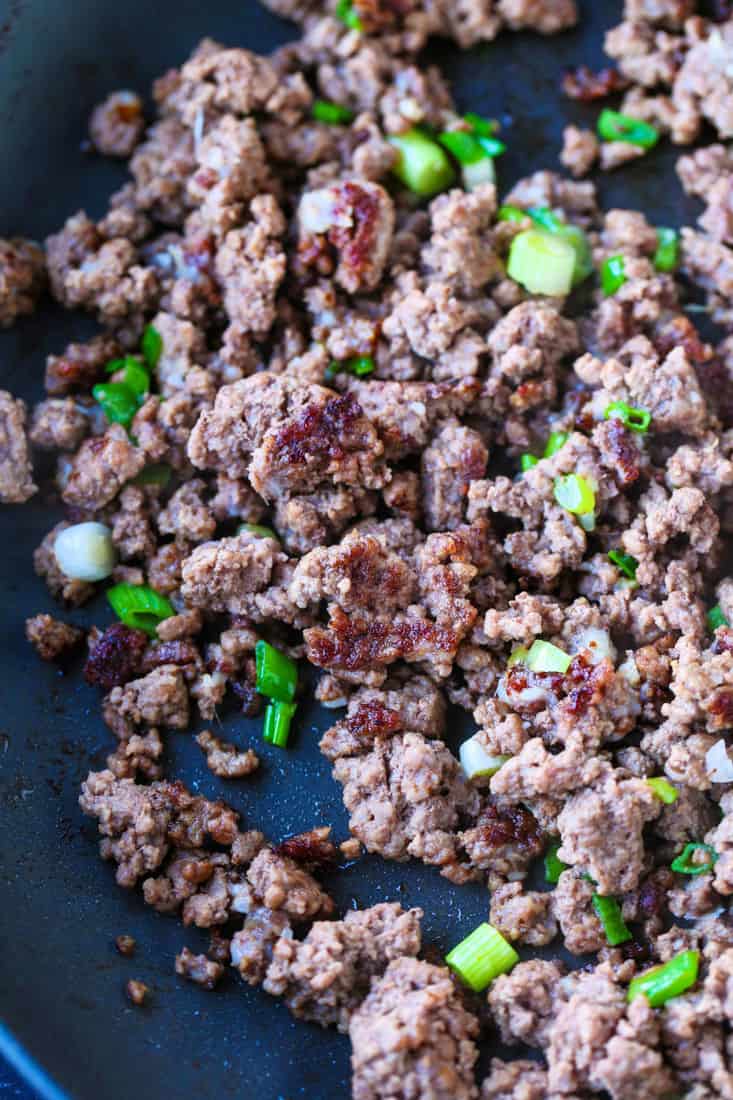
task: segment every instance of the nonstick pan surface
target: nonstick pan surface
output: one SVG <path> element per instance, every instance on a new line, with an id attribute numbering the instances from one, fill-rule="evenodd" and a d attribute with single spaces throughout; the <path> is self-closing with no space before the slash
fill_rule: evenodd
<path id="1" fill-rule="evenodd" d="M 293 1020 L 284 1006 L 232 978 L 214 995 L 191 986 L 173 974 L 173 957 L 183 944 L 203 950 L 206 939 L 145 907 L 139 895 L 116 887 L 112 867 L 97 856 L 96 823 L 84 820 L 76 804 L 80 782 L 91 767 L 102 768 L 112 740 L 101 719 L 98 694 L 82 683 L 74 666 L 63 673 L 39 661 L 22 635 L 26 616 L 55 608 L 32 568 L 31 552 L 62 512 L 48 487 L 26 504 L 0 510 L 0 970 L 0 1046 L 47 1097 L 66 1094 L 83 1100 L 142 1100 L 244 1097 L 262 1100 L 333 1100 L 349 1096 L 348 1042 L 344 1037 Z M 80 207 L 99 218 L 125 170 L 81 151 L 89 111 L 106 93 L 121 86 L 147 91 L 153 78 L 184 59 L 203 35 L 265 53 L 294 36 L 296 30 L 249 0 L 126 0 L 120 5 L 87 0 L 0 0 L 0 235 L 21 234 L 41 239 Z M 620 20 L 621 0 L 583 0 L 580 29 L 553 39 L 513 34 L 466 53 L 442 42 L 428 54 L 451 78 L 460 106 L 502 119 L 509 151 L 499 169 L 502 188 L 541 166 L 557 169 L 562 129 L 569 120 L 592 125 L 597 111 L 563 100 L 558 85 L 565 66 L 601 63 L 603 31 Z M 226 715 L 226 736 L 258 747 L 264 765 L 253 779 L 227 784 L 210 774 L 189 734 L 168 735 L 166 771 L 207 796 L 225 798 L 241 812 L 246 827 L 258 827 L 275 840 L 318 824 L 332 823 L 338 840 L 348 835 L 340 794 L 316 742 L 333 717 L 313 705 L 303 708 L 294 747 L 285 752 L 260 744 L 259 722 Z M 424 938 L 443 952 L 488 915 L 488 895 L 483 887 L 454 887 L 430 868 L 366 858 L 332 878 L 329 887 L 343 909 L 390 899 L 425 909 Z M 89 320 L 46 305 L 37 315 L 0 336 L 1 385 L 31 402 L 41 399 L 45 355 L 95 331 Z M 656 224 L 690 224 L 698 209 L 683 197 L 673 171 L 676 150 L 664 148 L 600 184 L 605 204 L 644 210 Z M 134 1009 L 123 995 L 124 984 L 134 976 L 154 990 L 150 1007 Z M 101 599 L 68 617 L 81 624 L 107 624 L 111 615 Z M 117 956 L 112 941 L 121 932 L 135 936 L 139 949 L 132 960 Z M 455 712 L 449 739 L 454 748 L 465 734 L 468 719 Z"/>

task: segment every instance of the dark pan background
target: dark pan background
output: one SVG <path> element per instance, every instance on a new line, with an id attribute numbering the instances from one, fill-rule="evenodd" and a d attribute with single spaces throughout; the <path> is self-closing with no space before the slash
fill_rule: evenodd
<path id="1" fill-rule="evenodd" d="M 44 586 L 33 574 L 31 552 L 61 512 L 48 488 L 23 507 L 5 507 L 0 514 L 1 651 L 0 704 L 0 1018 L 7 1026 L 0 1049 L 33 1073 L 10 1032 L 60 1087 L 79 1100 L 257 1097 L 261 1100 L 332 1100 L 349 1095 L 348 1042 L 344 1037 L 293 1021 L 284 1006 L 230 978 L 217 994 L 204 993 L 173 975 L 173 957 L 184 943 L 200 950 L 206 938 L 146 909 L 138 894 L 115 887 L 112 867 L 97 859 L 95 826 L 82 818 L 77 806 L 78 785 L 90 766 L 101 767 L 113 740 L 101 721 L 97 694 L 82 683 L 73 668 L 65 675 L 39 661 L 23 638 L 23 619 L 35 612 L 54 609 Z M 185 58 L 203 34 L 265 53 L 293 36 L 295 30 L 249 0 L 127 0 L 122 4 L 83 0 L 0 0 L 0 235 L 23 234 L 41 239 L 81 206 L 97 218 L 125 173 L 121 167 L 85 155 L 80 148 L 90 110 L 107 92 L 122 86 L 146 91 L 154 77 Z M 562 127 L 570 119 L 592 124 L 598 110 L 569 103 L 558 94 L 562 69 L 583 62 L 600 65 L 603 30 L 620 20 L 621 0 L 582 0 L 582 28 L 557 39 L 512 34 L 465 54 L 442 42 L 429 53 L 453 80 L 459 106 L 502 119 L 509 150 L 499 169 L 502 187 L 540 167 L 557 168 Z M 347 834 L 340 793 L 317 749 L 318 733 L 332 721 L 325 712 L 303 706 L 292 751 L 260 746 L 259 723 L 225 715 L 226 735 L 260 749 L 264 766 L 254 779 L 227 785 L 210 774 L 189 735 L 169 735 L 166 774 L 181 777 L 196 791 L 229 799 L 248 824 L 276 839 L 317 824 L 333 823 L 339 840 Z M 424 937 L 443 952 L 488 914 L 488 893 L 479 887 L 456 888 L 422 865 L 390 865 L 369 857 L 336 876 L 330 886 L 343 908 L 390 899 L 425 908 Z M 94 330 L 88 319 L 63 313 L 50 305 L 0 338 L 1 385 L 31 401 L 41 398 L 45 355 Z M 698 210 L 683 198 L 673 170 L 675 151 L 666 147 L 600 184 L 605 203 L 642 209 L 658 224 L 681 225 L 694 219 Z M 154 992 L 150 1007 L 134 1010 L 124 998 L 123 986 L 131 976 L 146 981 Z M 110 614 L 102 600 L 69 617 L 82 624 L 109 622 Z M 118 957 L 112 943 L 120 932 L 135 936 L 139 949 L 132 961 Z M 466 718 L 456 715 L 449 738 L 455 747 L 465 733 Z M 48 1097 L 60 1095 L 42 1071 L 34 1081 Z"/>

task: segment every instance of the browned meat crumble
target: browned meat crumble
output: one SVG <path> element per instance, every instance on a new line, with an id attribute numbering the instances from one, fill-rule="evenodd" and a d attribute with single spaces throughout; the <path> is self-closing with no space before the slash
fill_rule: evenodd
<path id="1" fill-rule="evenodd" d="M 429 35 L 475 45 L 507 29 L 559 33 L 578 19 L 574 0 L 483 0 L 458 4 L 352 0 L 360 29 L 346 26 L 335 2 L 269 0 L 270 8 L 301 23 L 302 37 L 268 57 L 208 40 L 154 85 L 155 116 L 147 127 L 137 93 L 114 92 L 93 112 L 89 135 L 98 152 L 129 160 L 130 177 L 97 223 L 79 210 L 41 247 L 19 238 L 0 242 L 0 326 L 32 311 L 47 281 L 55 300 L 97 318 L 100 334 L 47 356 L 44 399 L 33 408 L 0 391 L 0 500 L 19 504 L 35 492 L 30 448 L 58 453 L 55 486 L 66 511 L 37 548 L 33 566 L 59 604 L 76 608 L 93 599 L 101 583 L 63 572 L 55 540 L 80 523 L 103 523 L 110 533 L 112 581 L 153 587 L 172 607 L 153 635 L 122 622 L 89 632 L 83 679 L 95 688 L 116 747 L 82 785 L 80 809 L 98 822 L 101 857 L 157 911 L 210 932 L 208 952 L 179 951 L 176 974 L 210 991 L 229 973 L 284 1000 L 294 1015 L 350 1034 L 354 1100 L 708 1100 L 733 1097 L 733 930 L 733 770 L 733 584 L 722 555 L 733 520 L 733 152 L 733 18 L 702 16 L 693 0 L 629 0 L 605 46 L 619 68 L 565 74 L 566 94 L 588 102 L 622 90 L 622 109 L 687 145 L 710 123 L 722 139 L 679 160 L 681 184 L 707 203 L 698 228 L 682 230 L 680 276 L 656 267 L 657 229 L 638 211 L 599 208 L 594 185 L 540 170 L 501 198 L 522 210 L 544 206 L 585 233 L 595 267 L 622 256 L 625 280 L 612 295 L 595 288 L 582 315 L 566 298 L 531 295 L 507 275 L 509 247 L 527 223 L 500 219 L 496 186 L 451 187 L 420 204 L 396 183 L 393 137 L 419 125 L 437 130 L 465 127 L 443 78 L 417 61 Z M 164 736 L 204 721 L 195 741 L 216 777 L 241 780 L 260 766 L 257 752 L 225 738 L 219 713 L 232 701 L 248 717 L 259 712 L 254 648 L 262 638 L 317 670 L 316 699 L 337 712 L 319 744 L 343 793 L 351 837 L 339 843 L 325 824 L 273 841 L 241 824 L 237 811 L 163 776 Z M 524 958 L 489 986 L 482 1018 L 449 969 L 422 959 L 421 910 L 384 902 L 338 916 L 326 875 L 366 851 L 397 861 L 417 858 L 453 882 L 487 887 L 486 916 Z M 110 361 L 139 353 L 151 326 L 162 347 L 130 424 L 110 423 L 92 393 Z M 698 983 L 660 1008 L 626 995 L 632 978 L 684 950 L 701 953 Z M 574 177 L 639 156 L 639 146 L 568 126 L 561 160 Z M 28 618 L 25 633 L 43 660 L 57 660 L 82 641 L 82 631 L 44 613 Z M 453 705 L 474 718 L 474 746 L 497 764 L 476 775 L 449 748 Z M 688 317 L 690 282 L 703 291 L 726 337 L 713 347 Z M 593 492 L 592 514 L 576 515 L 557 497 L 560 480 L 580 476 Z M 631 939 L 612 947 L 598 912 L 598 895 L 616 899 Z M 494 1060 L 482 1085 L 475 1078 L 479 1039 L 494 1036 L 519 1057 Z M 707 845 L 710 861 L 690 876 L 669 867 L 688 844 Z M 549 889 L 527 878 L 553 844 L 564 867 Z M 315 98 L 344 106 L 354 119 L 331 125 L 312 116 Z M 563 652 L 559 667 L 540 668 L 525 653 L 538 641 Z M 606 413 L 615 402 L 650 415 L 645 430 Z M 529 955 L 562 944 L 580 968 Z M 677 800 L 665 804 L 648 779 L 673 783 Z M 150 990 L 131 979 L 126 996 L 142 1006 Z M 120 935 L 116 950 L 130 956 L 135 941 Z"/>

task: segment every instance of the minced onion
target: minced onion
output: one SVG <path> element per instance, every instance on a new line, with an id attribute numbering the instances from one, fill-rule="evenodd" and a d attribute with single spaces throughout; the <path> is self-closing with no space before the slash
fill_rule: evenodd
<path id="1" fill-rule="evenodd" d="M 705 758 L 706 772 L 711 781 L 715 783 L 726 783 L 733 782 L 733 762 L 728 755 L 726 745 L 723 739 L 719 739 L 707 752 Z"/>
<path id="2" fill-rule="evenodd" d="M 459 749 L 459 757 L 462 769 L 468 779 L 481 778 L 490 778 L 505 764 L 510 757 L 503 755 L 490 755 L 474 735 L 462 743 Z"/>
<path id="3" fill-rule="evenodd" d="M 64 575 L 70 579 L 91 582 L 100 581 L 110 576 L 117 562 L 117 556 L 112 540 L 111 530 L 103 524 L 96 522 L 84 522 L 67 528 L 60 532 L 54 543 L 54 553 L 59 567 Z"/>

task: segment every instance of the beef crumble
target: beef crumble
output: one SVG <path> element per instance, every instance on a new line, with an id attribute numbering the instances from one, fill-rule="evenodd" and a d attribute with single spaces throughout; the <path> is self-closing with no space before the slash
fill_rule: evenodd
<path id="1" fill-rule="evenodd" d="M 733 810 L 725 766 L 733 720 L 733 581 L 722 566 L 733 488 L 733 335 L 733 157 L 722 142 L 680 160 L 682 185 L 708 203 L 698 228 L 682 231 L 680 273 L 659 270 L 657 229 L 636 211 L 599 209 L 594 187 L 541 170 L 503 196 L 516 209 L 506 221 L 492 182 L 468 190 L 452 185 L 421 206 L 398 185 L 395 134 L 468 131 L 441 76 L 418 65 L 428 35 L 447 35 L 462 45 L 492 39 L 502 28 L 557 33 L 577 20 L 573 1 L 500 0 L 458 5 L 354 0 L 347 27 L 342 4 L 272 0 L 271 7 L 302 22 L 302 38 L 268 58 L 207 40 L 155 85 L 156 117 L 148 128 L 136 94 L 115 92 L 94 111 L 89 130 L 98 152 L 129 160 L 131 176 L 98 222 L 79 211 L 41 248 L 20 239 L 0 242 L 0 326 L 32 310 L 46 282 L 60 304 L 92 313 L 102 332 L 47 357 L 44 399 L 27 418 L 24 403 L 0 394 L 0 499 L 19 503 L 35 492 L 29 448 L 58 453 L 55 481 L 66 515 L 37 548 L 34 565 L 55 599 L 75 607 L 93 598 L 99 584 L 64 574 L 53 548 L 59 532 L 86 520 L 105 524 L 115 551 L 114 581 L 153 587 L 172 607 L 154 635 L 122 623 L 90 631 L 84 678 L 99 689 L 104 719 L 117 741 L 104 770 L 87 776 L 79 805 L 99 823 L 101 856 L 155 909 L 212 934 L 209 953 L 180 950 L 175 973 L 211 990 L 231 965 L 242 980 L 284 1000 L 295 1016 L 350 1033 L 356 1100 L 687 1097 L 732 1096 L 729 1042 L 733 941 L 726 918 L 733 887 Z M 319 670 L 316 698 L 339 714 L 319 744 L 343 793 L 352 838 L 337 845 L 326 825 L 273 841 L 242 827 L 235 810 L 163 777 L 164 737 L 203 718 L 196 742 L 214 776 L 236 781 L 258 768 L 258 754 L 218 735 L 229 705 L 257 713 L 256 644 L 263 639 Z M 455 883 L 487 886 L 486 915 L 506 939 L 533 949 L 561 941 L 584 965 L 569 972 L 551 959 L 525 959 L 490 985 L 484 1016 L 507 1047 L 535 1048 L 542 1062 L 494 1060 L 487 1079 L 476 1086 L 478 1009 L 446 969 L 421 960 L 421 912 L 385 902 L 338 918 L 326 886 L 340 856 L 356 860 L 363 850 L 397 861 L 417 858 Z M 688 145 L 707 123 L 731 137 L 731 18 L 712 24 L 689 0 L 626 0 L 623 23 L 606 40 L 619 69 L 568 74 L 565 91 L 581 101 L 625 91 L 622 109 Z M 532 295 L 507 275 L 509 249 L 541 207 L 583 232 L 594 267 L 621 256 L 625 277 L 614 293 L 590 292 L 584 314 L 562 296 Z M 626 996 L 629 980 L 684 948 L 701 952 L 698 984 L 658 1010 Z M 92 394 L 110 362 L 131 355 L 141 369 L 146 348 L 151 384 L 129 423 L 115 423 Z M 640 147 L 568 126 L 562 161 L 573 175 L 625 163 Z M 80 640 L 80 631 L 45 614 L 27 620 L 27 636 L 43 659 L 57 659 Z M 491 763 L 478 775 L 452 751 L 450 702 L 474 715 L 473 748 Z M 691 282 L 703 290 L 726 338 L 713 347 L 687 317 Z M 531 889 L 527 873 L 552 843 L 564 868 L 550 890 Z M 597 898 L 616 899 L 631 939 L 612 948 Z M 594 499 L 579 516 L 557 490 L 579 477 Z M 690 843 L 710 858 L 690 876 L 669 867 Z M 344 109 L 333 125 L 318 118 L 320 98 Z M 667 806 L 650 780 L 666 776 L 677 798 Z M 535 643 L 550 645 L 550 668 L 527 655 Z M 144 1003 L 146 988 L 129 982 L 133 1003 Z"/>

